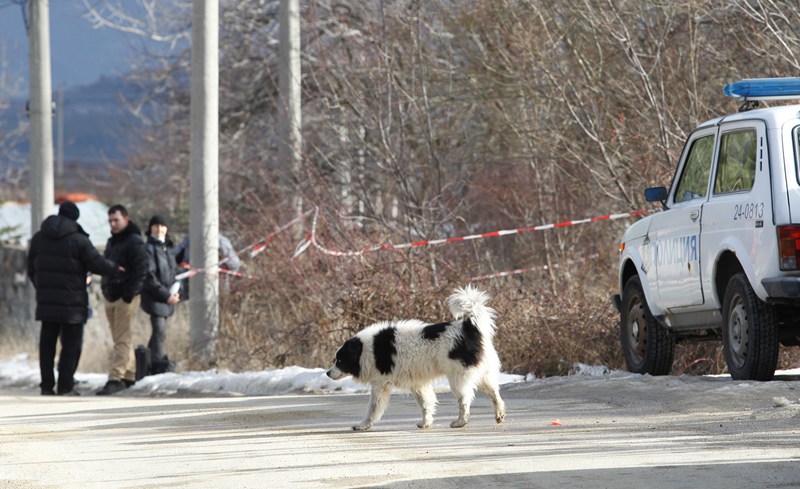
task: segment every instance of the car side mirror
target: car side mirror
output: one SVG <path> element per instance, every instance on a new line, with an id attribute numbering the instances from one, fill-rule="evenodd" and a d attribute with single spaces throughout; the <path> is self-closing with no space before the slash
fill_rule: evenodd
<path id="1" fill-rule="evenodd" d="M 658 202 L 665 203 L 667 198 L 667 189 L 664 187 L 652 187 L 645 189 L 644 193 L 646 201 L 651 202 Z"/>

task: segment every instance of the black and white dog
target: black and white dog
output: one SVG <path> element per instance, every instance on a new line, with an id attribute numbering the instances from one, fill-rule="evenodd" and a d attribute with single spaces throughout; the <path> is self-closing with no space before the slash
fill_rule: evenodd
<path id="1" fill-rule="evenodd" d="M 330 378 L 337 380 L 349 374 L 359 382 L 371 385 L 371 394 L 366 417 L 353 430 L 368 430 L 381 418 L 387 406 L 393 387 L 411 390 L 422 411 L 422 420 L 418 425 L 419 429 L 431 427 L 437 399 L 431 382 L 445 375 L 459 405 L 459 417 L 449 425 L 458 429 L 468 423 L 470 408 L 477 388 L 486 393 L 493 402 L 496 422 L 501 423 L 505 416 L 505 405 L 499 394 L 499 379 L 500 361 L 492 342 L 495 331 L 495 311 L 485 305 L 489 297 L 480 290 L 468 286 L 457 290 L 447 299 L 454 321 L 430 324 L 417 320 L 384 321 L 369 326 L 345 342 L 336 354 L 334 366 L 326 373 Z"/>

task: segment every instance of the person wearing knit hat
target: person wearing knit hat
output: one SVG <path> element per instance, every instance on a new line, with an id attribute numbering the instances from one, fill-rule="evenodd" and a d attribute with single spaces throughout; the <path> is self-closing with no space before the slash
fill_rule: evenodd
<path id="1" fill-rule="evenodd" d="M 61 216 L 66 217 L 76 222 L 79 219 L 80 213 L 79 209 L 76 204 L 66 199 L 59 207 L 58 215 Z"/>
<path id="2" fill-rule="evenodd" d="M 148 344 L 149 354 L 142 344 L 137 349 L 137 377 L 174 371 L 174 362 L 170 360 L 165 352 L 166 328 L 167 318 L 173 315 L 176 305 L 180 300 L 179 283 L 176 283 L 177 265 L 170 251 L 174 246 L 168 234 L 168 222 L 162 215 L 153 215 L 150 220 L 147 235 L 146 249 L 148 257 L 147 274 L 143 285 L 141 297 L 141 309 L 150 316 L 152 331 Z M 140 367 L 140 363 L 148 365 Z M 147 360 L 149 355 L 149 365 Z"/>
<path id="3" fill-rule="evenodd" d="M 169 225 L 167 220 L 163 216 L 159 215 L 153 215 L 150 220 L 146 234 L 151 234 L 152 228 L 155 225 L 162 225 L 168 227 Z"/>
<path id="4" fill-rule="evenodd" d="M 45 219 L 31 240 L 27 258 L 27 273 L 36 291 L 36 304 L 35 319 L 41 321 L 39 344 L 39 358 L 42 395 L 75 395 L 73 379 L 80 352 L 84 325 L 88 318 L 88 294 L 86 288 L 87 272 L 109 276 L 117 273 L 119 267 L 115 261 L 105 259 L 92 244 L 87 234 L 77 222 L 80 213 L 74 202 L 66 201 L 59 206 L 58 215 L 52 215 Z M 57 384 L 54 372 L 54 361 L 59 338 L 62 342 L 58 363 L 58 375 Z"/>

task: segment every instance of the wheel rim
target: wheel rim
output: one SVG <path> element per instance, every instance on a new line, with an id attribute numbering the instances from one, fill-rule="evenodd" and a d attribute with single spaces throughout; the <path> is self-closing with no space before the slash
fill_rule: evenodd
<path id="1" fill-rule="evenodd" d="M 736 295 L 731 303 L 727 329 L 728 327 L 728 343 L 731 359 L 737 368 L 743 367 L 747 358 L 748 338 L 748 317 L 744 302 L 740 295 Z"/>
<path id="2" fill-rule="evenodd" d="M 626 338 L 631 360 L 638 366 L 644 361 L 646 344 L 646 321 L 644 307 L 641 301 L 633 299 L 628 311 L 628 318 L 626 326 Z"/>

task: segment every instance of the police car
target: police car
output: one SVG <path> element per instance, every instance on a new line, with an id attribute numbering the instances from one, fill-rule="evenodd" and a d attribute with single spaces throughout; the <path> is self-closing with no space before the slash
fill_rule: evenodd
<path id="1" fill-rule="evenodd" d="M 721 340 L 729 372 L 733 379 L 766 380 L 773 378 L 778 358 L 779 345 L 800 346 L 800 104 L 758 109 L 760 100 L 800 99 L 800 78 L 747 79 L 725 86 L 724 93 L 743 102 L 739 112 L 702 123 L 688 137 L 670 187 L 656 187 L 645 189 L 646 201 L 662 203 L 662 211 L 650 215 L 631 225 L 620 240 L 619 293 L 613 297 L 621 316 L 620 337 L 627 366 L 631 372 L 655 375 L 669 374 L 676 342 L 684 340 Z"/>

